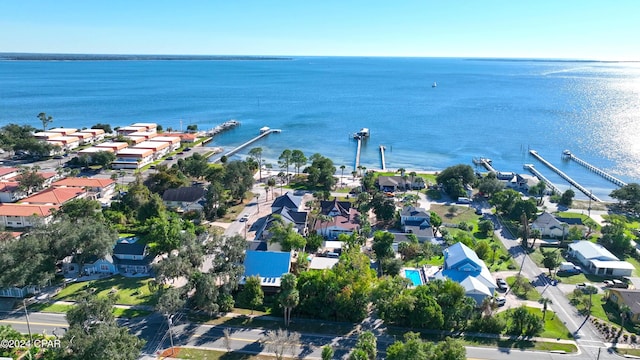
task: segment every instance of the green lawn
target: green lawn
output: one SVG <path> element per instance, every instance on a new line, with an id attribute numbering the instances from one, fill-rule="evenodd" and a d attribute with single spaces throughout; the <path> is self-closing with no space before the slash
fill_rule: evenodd
<path id="1" fill-rule="evenodd" d="M 564 351 L 568 353 L 573 353 L 577 352 L 577 347 L 573 344 L 560 343 L 552 341 L 541 341 L 517 340 L 477 337 L 465 336 L 461 338 L 456 338 L 462 341 L 465 346 L 496 347 L 503 349 L 511 349 L 543 351 Z M 442 340 L 442 336 L 422 334 L 423 339 L 434 341 Z"/>
<path id="2" fill-rule="evenodd" d="M 171 350 L 166 350 L 161 354 L 160 359 L 171 358 L 202 360 L 269 360 L 276 359 L 276 357 L 270 356 L 245 354 L 237 352 L 231 352 L 229 353 L 222 351 L 191 348 L 174 348 L 172 353 Z M 284 355 L 284 359 L 294 359 L 292 358 Z"/>
<path id="3" fill-rule="evenodd" d="M 474 224 L 474 229 L 477 229 L 477 223 L 481 216 L 475 214 L 475 208 L 468 206 L 448 205 L 431 204 L 430 211 L 437 213 L 441 218 L 444 223 L 452 223 L 457 224 L 464 221 L 470 224 Z M 452 207 L 458 211 L 452 215 L 448 210 Z"/>
<path id="4" fill-rule="evenodd" d="M 53 313 L 67 313 L 74 305 L 57 304 L 35 304 L 29 307 L 30 311 L 38 312 Z M 114 307 L 112 311 L 115 317 L 122 317 L 131 318 L 150 315 L 152 312 L 147 310 L 127 309 L 120 308 Z"/>
<path id="5" fill-rule="evenodd" d="M 566 284 L 575 284 L 587 282 L 595 283 L 597 282 L 601 282 L 608 279 L 601 276 L 590 274 L 580 274 L 582 273 L 572 275 L 564 272 L 559 272 L 556 276 L 559 281 Z"/>
<path id="6" fill-rule="evenodd" d="M 68 285 L 56 295 L 54 299 L 59 300 L 79 300 L 85 293 L 92 292 L 100 296 L 106 296 L 112 291 L 117 292 L 117 304 L 130 305 L 149 305 L 153 306 L 157 300 L 155 293 L 151 292 L 148 286 L 151 279 L 147 278 L 127 278 L 120 275 L 113 276 L 113 277 L 85 282 L 79 282 Z"/>
<path id="7" fill-rule="evenodd" d="M 556 317 L 554 312 L 550 310 L 547 310 L 545 319 L 544 330 L 540 336 L 545 338 L 568 339 L 573 339 L 573 337 L 569 331 L 560 319 Z M 528 308 L 529 312 L 530 312 L 542 317 L 542 309 L 532 308 Z"/>

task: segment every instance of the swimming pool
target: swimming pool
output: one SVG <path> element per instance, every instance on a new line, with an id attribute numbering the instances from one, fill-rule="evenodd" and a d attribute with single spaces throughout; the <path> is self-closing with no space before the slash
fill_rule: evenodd
<path id="1" fill-rule="evenodd" d="M 405 269 L 405 274 L 406 278 L 410 279 L 414 285 L 414 286 L 418 286 L 423 284 L 422 281 L 419 271 L 420 270 L 410 269 Z"/>

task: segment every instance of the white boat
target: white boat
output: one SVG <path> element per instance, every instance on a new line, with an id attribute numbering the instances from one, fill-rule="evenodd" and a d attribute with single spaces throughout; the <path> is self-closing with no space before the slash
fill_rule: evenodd
<path id="1" fill-rule="evenodd" d="M 433 88 L 437 87 L 437 83 L 435 82 L 433 82 L 432 87 Z"/>

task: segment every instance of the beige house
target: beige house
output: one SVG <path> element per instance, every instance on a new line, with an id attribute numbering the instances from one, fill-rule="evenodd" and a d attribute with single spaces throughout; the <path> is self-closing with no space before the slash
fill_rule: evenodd
<path id="1" fill-rule="evenodd" d="M 31 227 L 40 221 L 48 223 L 53 219 L 52 211 L 57 210 L 60 206 L 42 205 L 12 204 L 0 204 L 0 226 L 4 227 L 19 228 Z"/>
<path id="2" fill-rule="evenodd" d="M 141 168 L 153 161 L 154 152 L 152 149 L 140 148 L 126 148 L 116 152 L 116 160 L 112 164 L 112 169 L 136 169 Z"/>

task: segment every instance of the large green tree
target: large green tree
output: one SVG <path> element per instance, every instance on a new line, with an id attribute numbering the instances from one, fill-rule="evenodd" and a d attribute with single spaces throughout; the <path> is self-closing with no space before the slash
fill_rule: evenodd
<path id="1" fill-rule="evenodd" d="M 472 166 L 460 164 L 458 165 L 452 166 L 445 169 L 437 175 L 436 180 L 439 184 L 442 184 L 446 193 L 453 198 L 463 197 L 467 195 L 465 188 L 465 184 L 473 184 L 475 180 L 475 176 Z"/>
<path id="2" fill-rule="evenodd" d="M 239 300 L 244 306 L 248 306 L 251 310 L 251 315 L 257 306 L 262 305 L 264 298 L 264 293 L 261 286 L 261 280 L 259 276 L 250 276 L 246 278 L 243 288 L 239 294 Z"/>

